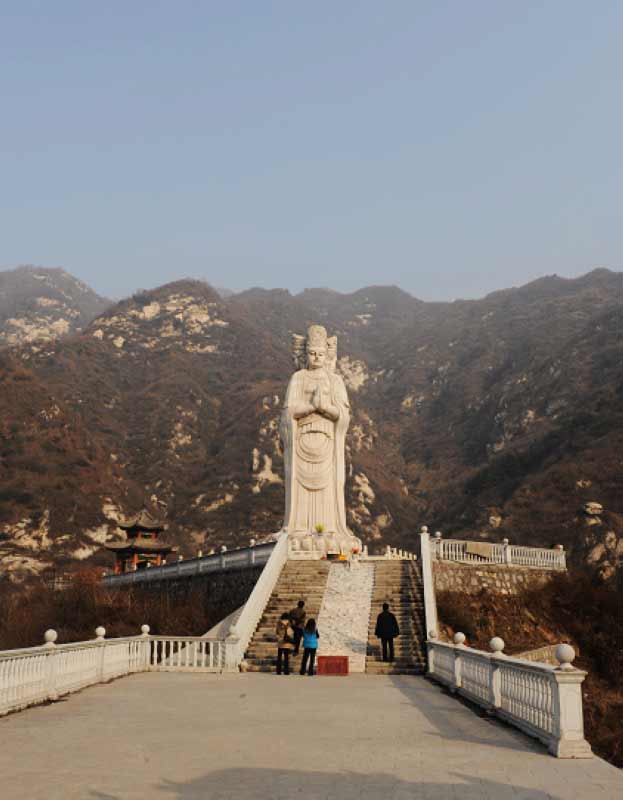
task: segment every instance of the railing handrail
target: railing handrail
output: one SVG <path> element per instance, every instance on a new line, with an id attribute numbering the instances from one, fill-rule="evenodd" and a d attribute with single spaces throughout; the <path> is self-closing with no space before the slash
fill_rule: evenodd
<path id="1" fill-rule="evenodd" d="M 491 640 L 492 653 L 464 646 L 465 636 L 461 633 L 456 633 L 453 644 L 429 638 L 427 642 L 429 675 L 454 691 L 461 694 L 546 744 L 550 752 L 559 757 L 587 757 L 591 755 L 590 747 L 584 738 L 581 685 L 587 673 L 570 666 L 575 657 L 574 649 L 567 644 L 557 645 L 556 652 L 557 666 L 507 656 L 503 653 L 504 641 L 497 637 Z"/>
<path id="2" fill-rule="evenodd" d="M 249 567 L 266 563 L 275 545 L 274 541 L 261 543 L 217 553 L 180 560 L 166 564 L 118 574 L 110 574 L 102 577 L 102 583 L 109 586 L 146 581 L 163 579 L 172 576 L 208 573 L 212 571 L 220 571 L 242 564 Z"/>
<path id="3" fill-rule="evenodd" d="M 287 533 L 281 532 L 278 537 L 276 544 L 243 609 L 235 624 L 230 630 L 230 634 L 228 638 L 231 648 L 226 656 L 227 662 L 226 666 L 230 669 L 236 669 L 242 660 L 276 584 L 282 569 L 288 558 L 288 552 L 289 538 Z"/>
<path id="4" fill-rule="evenodd" d="M 431 552 L 435 560 L 483 565 L 500 564 L 510 566 L 522 566 L 532 568 L 552 569 L 561 571 L 566 569 L 566 555 L 562 546 L 558 545 L 552 548 L 535 547 L 527 545 L 512 545 L 506 538 L 501 542 L 480 541 L 442 538 L 441 533 L 437 532 L 431 541 L 430 546 Z M 478 544 L 487 545 L 490 549 L 488 555 L 482 555 L 468 552 L 469 546 Z"/>
<path id="5" fill-rule="evenodd" d="M 103 644 L 119 644 L 131 641 L 141 641 L 145 638 L 140 635 L 114 638 L 107 638 L 102 640 L 96 639 L 79 641 L 59 644 L 54 646 L 54 651 L 83 649 L 89 647 L 97 647 Z M 4 660 L 12 658 L 26 657 L 35 655 L 48 653 L 51 649 L 45 645 L 39 645 L 28 648 L 22 648 L 0 651 L 0 660 Z"/>
<path id="6" fill-rule="evenodd" d="M 437 607 L 433 573 L 432 568 L 430 539 L 427 526 L 422 526 L 420 533 L 420 554 L 421 574 L 423 590 L 426 632 L 427 637 L 437 635 L 438 623 Z"/>

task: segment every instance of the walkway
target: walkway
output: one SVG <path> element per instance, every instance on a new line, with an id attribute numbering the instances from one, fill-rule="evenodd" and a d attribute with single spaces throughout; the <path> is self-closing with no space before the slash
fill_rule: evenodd
<path id="1" fill-rule="evenodd" d="M 0 719 L 0 797 L 4 800 L 130 800 L 149 798 L 155 800 L 308 800 L 354 800 L 364 798 L 442 800 L 531 800 L 623 797 L 623 773 L 600 760 L 564 761 L 547 756 L 541 747 L 514 730 L 482 717 L 422 677 L 357 675 L 345 678 L 258 675 L 213 675 L 162 673 L 136 675 L 89 689 L 51 705 L 31 709 Z"/>

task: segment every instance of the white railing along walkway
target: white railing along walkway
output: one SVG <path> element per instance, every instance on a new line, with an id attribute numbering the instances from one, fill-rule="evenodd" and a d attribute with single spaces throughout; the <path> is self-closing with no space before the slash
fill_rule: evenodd
<path id="1" fill-rule="evenodd" d="M 33 705 L 52 700 L 92 685 L 137 672 L 160 671 L 225 672 L 227 662 L 234 662 L 236 653 L 227 658 L 228 643 L 187 636 L 149 636 L 149 626 L 143 625 L 141 636 L 105 639 L 105 628 L 97 628 L 95 640 L 56 645 L 57 634 L 52 629 L 46 632 L 44 646 L 0 652 L 0 716 Z"/>
<path id="2" fill-rule="evenodd" d="M 557 645 L 556 653 L 558 667 L 504 656 L 504 641 L 497 637 L 491 640 L 491 654 L 464 646 L 465 636 L 461 633 L 456 633 L 453 644 L 445 643 L 429 638 L 427 642 L 429 675 L 445 685 L 546 744 L 550 752 L 557 757 L 570 758 L 591 757 L 591 749 L 584 737 L 581 685 L 587 673 L 572 667 L 571 663 L 575 657 L 574 649 L 566 644 Z"/>
<path id="3" fill-rule="evenodd" d="M 453 539 L 443 539 L 441 533 L 437 532 L 430 544 L 433 559 L 439 561 L 449 561 L 474 564 L 499 564 L 537 568 L 551 570 L 566 570 L 566 558 L 564 550 L 560 545 L 550 549 L 515 545 L 511 545 L 508 539 L 504 539 L 501 543 L 479 542 Z"/>
<path id="4" fill-rule="evenodd" d="M 242 569 L 255 566 L 260 566 L 267 563 L 276 544 L 272 541 L 234 550 L 224 550 L 218 553 L 185 560 L 181 559 L 173 563 L 160 566 L 135 570 L 117 575 L 111 574 L 103 576 L 102 582 L 105 586 L 114 587 L 149 581 L 168 580 L 183 577 L 215 573 L 232 569 Z"/>

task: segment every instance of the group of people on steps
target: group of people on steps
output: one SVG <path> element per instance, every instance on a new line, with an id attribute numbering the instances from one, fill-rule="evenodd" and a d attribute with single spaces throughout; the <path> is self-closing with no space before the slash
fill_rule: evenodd
<path id="1" fill-rule="evenodd" d="M 277 624 L 276 631 L 278 643 L 277 674 L 290 674 L 289 657 L 298 655 L 302 638 L 303 642 L 303 655 L 299 674 L 304 675 L 306 671 L 310 677 L 314 674 L 315 659 L 318 646 L 319 634 L 314 618 L 306 619 L 305 602 L 301 599 L 295 608 L 283 613 Z"/>
<path id="2" fill-rule="evenodd" d="M 312 617 L 306 620 L 305 601 L 299 600 L 296 607 L 287 612 L 282 613 L 276 627 L 276 632 L 278 645 L 277 664 L 277 674 L 290 674 L 290 655 L 295 656 L 299 653 L 301 641 L 303 639 L 303 656 L 301 661 L 300 674 L 314 675 L 315 659 L 320 635 L 316 625 L 316 621 Z M 390 612 L 388 603 L 384 603 L 382 612 L 378 615 L 375 628 L 375 635 L 382 641 L 382 655 L 383 661 L 394 661 L 394 639 L 400 634 L 396 616 Z"/>

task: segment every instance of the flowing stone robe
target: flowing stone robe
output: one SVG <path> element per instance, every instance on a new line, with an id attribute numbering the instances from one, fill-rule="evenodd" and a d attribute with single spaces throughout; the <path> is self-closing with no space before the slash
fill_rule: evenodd
<path id="1" fill-rule="evenodd" d="M 342 377 L 324 367 L 319 369 L 303 369 L 294 373 L 288 386 L 281 421 L 281 434 L 284 450 L 286 481 L 286 507 L 284 528 L 303 550 L 311 550 L 316 525 L 323 525 L 323 550 L 349 552 L 353 546 L 360 547 L 361 543 L 348 529 L 346 523 L 344 495 L 345 471 L 345 437 L 350 418 L 349 404 L 345 386 Z M 333 420 L 317 411 L 296 419 L 307 403 L 311 405 L 313 395 L 316 390 L 321 394 L 323 405 L 337 410 L 337 419 Z"/>

